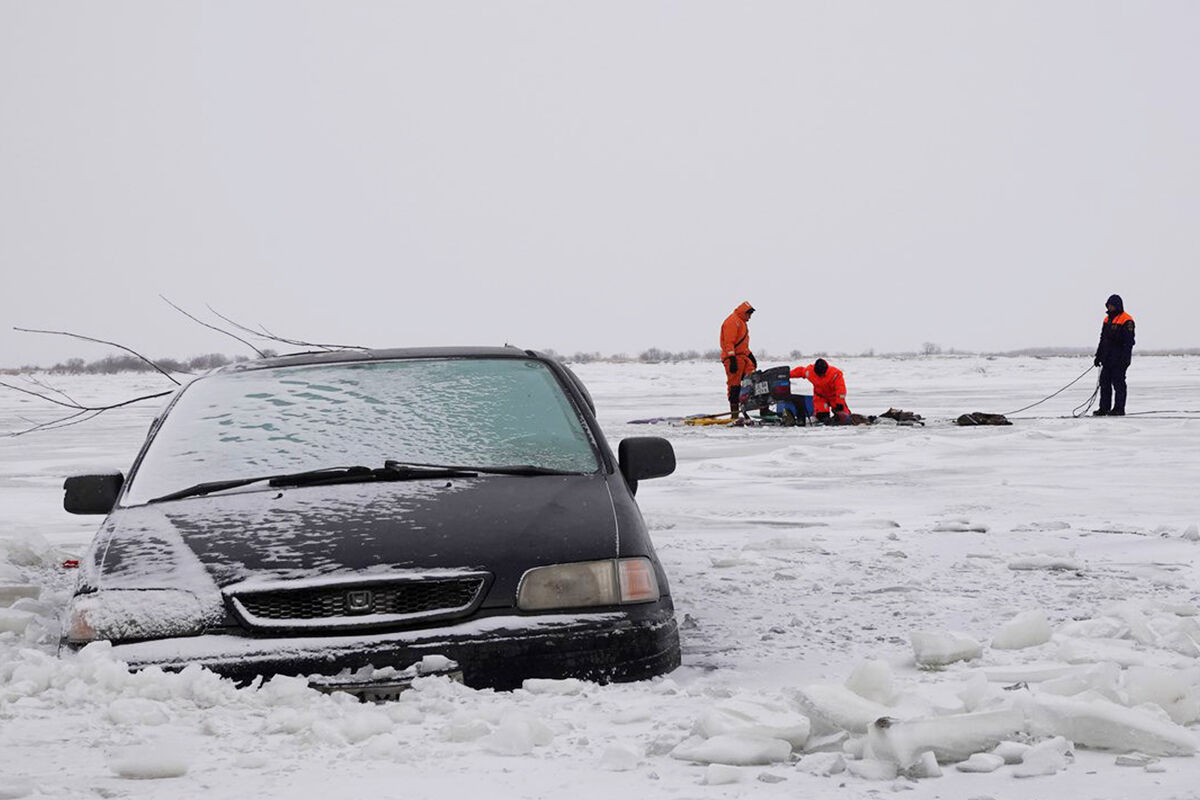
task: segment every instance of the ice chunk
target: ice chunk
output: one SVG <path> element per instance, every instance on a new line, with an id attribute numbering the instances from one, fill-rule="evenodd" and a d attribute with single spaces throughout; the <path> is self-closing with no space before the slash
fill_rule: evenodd
<path id="1" fill-rule="evenodd" d="M 600 763 L 602 768 L 612 771 L 627 771 L 635 769 L 640 759 L 639 753 L 629 746 L 622 744 L 612 744 L 605 748 L 601 756 Z"/>
<path id="2" fill-rule="evenodd" d="M 844 771 L 846 762 L 841 754 L 830 752 L 813 753 L 805 756 L 797 763 L 797 769 L 809 774 L 827 777 Z"/>
<path id="3" fill-rule="evenodd" d="M 1026 752 L 1030 749 L 1030 745 L 1014 741 L 1003 741 L 996 746 L 990 753 L 1001 757 L 1006 764 L 1015 764 L 1021 762 Z"/>
<path id="4" fill-rule="evenodd" d="M 968 678 L 964 680 L 961 686 L 955 693 L 963 705 L 963 711 L 973 711 L 979 709 L 989 695 L 991 688 L 986 676 L 982 673 L 977 671 L 970 674 Z"/>
<path id="5" fill-rule="evenodd" d="M 1187 725 L 1200 718 L 1200 693 L 1191 683 L 1187 672 L 1176 670 L 1133 666 L 1126 671 L 1124 677 L 1124 687 L 1130 705 L 1136 706 L 1145 703 L 1154 703 L 1163 709 L 1176 724 Z"/>
<path id="6" fill-rule="evenodd" d="M 1072 754 L 1073 746 L 1064 737 L 1060 736 L 1040 743 L 1030 748 L 1024 755 L 1021 763 L 1014 768 L 1013 775 L 1019 778 L 1034 777 L 1054 774 L 1068 767 L 1068 757 Z"/>
<path id="7" fill-rule="evenodd" d="M 0 539 L 0 561 L 6 561 L 13 565 L 27 567 L 48 567 L 59 562 L 59 554 L 40 534 L 26 533 L 7 538 Z"/>
<path id="8" fill-rule="evenodd" d="M 1200 527 L 1195 524 L 1191 524 L 1182 532 L 1182 538 L 1188 541 L 1200 541 Z"/>
<path id="9" fill-rule="evenodd" d="M 991 642 L 992 648 L 1009 650 L 1026 648 L 1044 644 L 1051 639 L 1051 629 L 1044 610 L 1036 609 L 1020 613 L 1003 625 Z"/>
<path id="10" fill-rule="evenodd" d="M 364 741 L 374 736 L 389 732 L 392 727 L 392 721 L 387 715 L 379 711 L 371 710 L 351 714 L 342 720 L 340 726 L 340 731 L 347 741 L 352 744 Z"/>
<path id="11" fill-rule="evenodd" d="M 1056 631 L 1057 635 L 1082 638 L 1106 638 L 1119 639 L 1129 634 L 1129 626 L 1117 617 L 1103 616 L 1096 618 L 1074 621 L 1063 624 Z"/>
<path id="12" fill-rule="evenodd" d="M 986 676 L 989 681 L 1008 684 L 1015 683 L 1035 683 L 1060 678 L 1084 671 L 1085 667 L 1064 665 L 1060 663 L 1037 663 L 1033 664 L 993 666 L 982 667 L 978 671 Z"/>
<path id="13" fill-rule="evenodd" d="M 935 756 L 932 751 L 925 751 L 919 755 L 915 761 L 903 771 L 907 777 L 915 779 L 921 779 L 941 777 L 943 773 Z"/>
<path id="14" fill-rule="evenodd" d="M 866 759 L 858 761 L 851 761 L 846 763 L 846 771 L 850 774 L 863 779 L 879 781 L 896 779 L 898 772 L 897 766 L 894 762 L 870 759 Z"/>
<path id="15" fill-rule="evenodd" d="M 883 705 L 891 705 L 898 694 L 890 667 L 884 660 L 869 660 L 861 663 L 846 681 L 845 686 L 853 692 L 864 698 Z"/>
<path id="16" fill-rule="evenodd" d="M 1126 708 L 1101 698 L 1080 698 L 1038 694 L 1023 698 L 1032 734 L 1042 736 L 1064 736 L 1083 746 L 1125 752 L 1137 751 L 1157 756 L 1182 756 L 1195 754 L 1197 747 L 1196 736 L 1187 729 L 1139 709 Z"/>
<path id="17" fill-rule="evenodd" d="M 491 728 L 486 721 L 477 717 L 462 716 L 454 718 L 447 727 L 445 734 L 447 739 L 452 742 L 465 742 L 474 741 L 481 738 L 489 733 Z"/>
<path id="18" fill-rule="evenodd" d="M 110 764 L 111 768 L 119 777 L 133 779 L 155 779 L 179 777 L 186 774 L 190 766 L 189 759 L 180 748 L 155 744 L 130 748 L 119 754 Z"/>
<path id="19" fill-rule="evenodd" d="M 291 706 L 307 704 L 316 693 L 309 685 L 308 678 L 299 676 L 276 675 L 264 683 L 258 690 L 260 696 L 270 706 Z"/>
<path id="20" fill-rule="evenodd" d="M 982 654 L 982 647 L 979 642 L 964 634 L 953 632 L 913 631 L 910 636 L 916 662 L 919 666 L 942 666 L 959 661 L 977 658 Z"/>
<path id="21" fill-rule="evenodd" d="M 967 760 L 957 764 L 956 769 L 963 772 L 972 773 L 991 773 L 1008 762 L 1001 756 L 989 753 L 974 753 Z"/>
<path id="22" fill-rule="evenodd" d="M 10 608 L 0 608 L 0 634 L 8 632 L 12 633 L 23 634 L 35 618 L 34 614 L 28 612 L 9 609 Z"/>
<path id="23" fill-rule="evenodd" d="M 1157 614 L 1147 621 L 1147 626 L 1155 638 L 1156 646 L 1193 658 L 1200 657 L 1200 625 L 1195 618 L 1181 618 L 1174 614 Z"/>
<path id="24" fill-rule="evenodd" d="M 1144 652 L 1138 649 L 1134 642 L 1126 640 L 1102 639 L 1075 639 L 1064 637 L 1058 641 L 1056 652 L 1058 657 L 1069 664 L 1078 665 L 1110 662 L 1123 666 L 1143 665 L 1146 659 Z"/>
<path id="25" fill-rule="evenodd" d="M 800 748 L 805 744 L 810 732 L 810 723 L 807 718 L 777 704 L 756 697 L 740 696 L 721 702 L 703 715 L 696 725 L 696 733 L 706 738 L 726 734 L 739 734 L 787 740 L 794 748 Z"/>
<path id="26" fill-rule="evenodd" d="M 702 780 L 702 784 L 707 785 L 724 785 L 741 782 L 742 772 L 736 767 L 718 763 L 710 763 L 706 769 Z"/>
<path id="27" fill-rule="evenodd" d="M 548 745 L 553 739 L 553 733 L 541 720 L 522 710 L 511 709 L 503 713 L 496 729 L 482 739 L 481 743 L 485 750 L 500 755 L 524 755 L 532 752 L 534 747 Z"/>
<path id="28" fill-rule="evenodd" d="M 810 720 L 813 733 L 824 734 L 845 730 L 854 733 L 865 733 L 875 720 L 892 712 L 887 706 L 869 700 L 842 686 L 834 684 L 813 684 L 798 690 L 795 695 L 795 699 L 801 710 Z"/>
<path id="29" fill-rule="evenodd" d="M 1119 754 L 1114 761 L 1117 766 L 1126 766 L 1145 767 L 1159 760 L 1155 757 L 1140 753 Z"/>
<path id="30" fill-rule="evenodd" d="M 144 698 L 121 698 L 110 703 L 107 712 L 108 718 L 113 722 L 120 725 L 160 725 L 168 722 L 168 716 L 161 702 Z"/>
<path id="31" fill-rule="evenodd" d="M 946 763 L 965 760 L 972 754 L 988 750 L 1000 742 L 1025 729 L 1025 716 L 1019 709 L 1009 709 L 903 721 L 886 718 L 878 720 L 872 727 L 867 738 L 867 757 L 893 761 L 903 767 L 911 765 L 924 751 L 932 751 L 939 762 Z"/>
<path id="32" fill-rule="evenodd" d="M 448 671 L 457 668 L 457 663 L 443 655 L 425 655 L 418 664 L 418 672 L 423 675 Z"/>
<path id="33" fill-rule="evenodd" d="M 1107 662 L 1076 670 L 1064 676 L 1042 682 L 1038 687 L 1040 692 L 1065 696 L 1072 696 L 1088 691 L 1096 692 L 1116 702 L 1118 698 L 1117 690 L 1121 675 L 1121 670 L 1116 664 Z"/>
<path id="34" fill-rule="evenodd" d="M 787 761 L 791 753 L 791 744 L 785 740 L 745 735 L 732 734 L 715 736 L 706 740 L 699 737 L 692 737 L 679 744 L 671 753 L 672 758 L 706 764 L 722 764 L 742 766 L 767 764 Z"/>

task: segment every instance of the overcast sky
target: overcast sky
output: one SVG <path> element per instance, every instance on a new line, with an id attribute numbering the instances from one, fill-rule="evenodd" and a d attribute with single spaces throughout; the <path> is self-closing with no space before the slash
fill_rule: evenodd
<path id="1" fill-rule="evenodd" d="M 968 350 L 1094 344 L 1107 295 L 1123 294 L 1143 347 L 1200 346 L 1200 101 L 1200 2 L 646 2 L 247 2 L 67 2 L 0 0 L 0 366 L 105 355 L 106 347 L 11 332 L 11 325 L 65 329 L 123 342 L 159 357 L 242 351 L 237 343 L 189 322 L 157 299 L 160 293 L 199 313 L 207 303 L 239 320 L 302 338 L 370 345 L 503 344 L 611 353 L 716 347 L 719 322 L 743 299 L 756 305 L 751 344 L 775 353 L 915 349 L 927 341 Z"/>

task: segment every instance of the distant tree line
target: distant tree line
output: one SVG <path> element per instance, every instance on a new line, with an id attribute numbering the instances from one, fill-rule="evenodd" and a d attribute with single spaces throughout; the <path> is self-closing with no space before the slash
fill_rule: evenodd
<path id="1" fill-rule="evenodd" d="M 784 355 L 757 349 L 756 356 L 761 363 L 789 361 L 793 363 L 822 356 L 834 358 L 902 358 L 990 356 L 995 357 L 1077 357 L 1092 354 L 1092 348 L 1059 347 L 1039 347 L 997 352 L 978 352 L 957 350 L 926 342 L 920 350 L 878 353 L 872 348 L 858 353 L 838 352 L 805 352 L 794 349 Z M 625 353 L 603 354 L 597 351 L 561 354 L 551 348 L 543 348 L 541 352 L 567 363 L 583 364 L 596 362 L 619 363 L 675 363 L 693 361 L 719 361 L 719 350 L 691 350 L 673 351 L 652 347 L 635 355 Z M 114 354 L 90 361 L 80 358 L 71 358 L 49 367 L 27 365 L 17 368 L 0 368 L 0 374 L 42 373 L 107 375 L 126 372 L 143 373 L 155 371 L 148 363 L 128 354 Z M 186 359 L 162 358 L 154 362 L 168 372 L 195 374 L 228 365 L 248 361 L 248 357 L 209 353 Z M 1174 349 L 1140 350 L 1135 355 L 1150 356 L 1200 356 L 1200 348 L 1178 348 Z M 264 357 L 273 357 L 279 354 L 273 350 L 264 350 Z"/>
<path id="2" fill-rule="evenodd" d="M 143 373 L 156 371 L 151 365 L 131 354 L 112 354 L 89 362 L 82 358 L 71 358 L 48 367 L 24 366 L 17 369 L 6 369 L 2 372 L 13 374 L 37 372 L 55 374 L 88 374 L 105 375 L 128 372 Z M 231 364 L 250 360 L 244 356 L 229 356 L 218 353 L 209 353 L 186 359 L 162 358 L 153 361 L 166 372 L 183 373 L 199 373 Z M 266 351 L 269 356 L 276 354 L 272 351 Z"/>

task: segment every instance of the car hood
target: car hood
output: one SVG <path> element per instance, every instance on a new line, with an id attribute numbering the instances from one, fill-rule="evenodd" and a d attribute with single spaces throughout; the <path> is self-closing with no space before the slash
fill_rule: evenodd
<path id="1" fill-rule="evenodd" d="M 446 570 L 476 570 L 512 576 L 540 564 L 616 557 L 619 544 L 613 504 L 604 474 L 577 476 L 483 476 L 465 479 L 335 485 L 235 492 L 118 509 L 110 515 L 96 540 L 83 582 L 94 588 L 224 588 L 244 582 L 256 583 L 340 576 L 396 578 L 407 573 Z"/>

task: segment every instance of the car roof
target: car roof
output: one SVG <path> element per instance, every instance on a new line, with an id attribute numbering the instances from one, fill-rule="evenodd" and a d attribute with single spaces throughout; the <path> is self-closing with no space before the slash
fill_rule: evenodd
<path id="1" fill-rule="evenodd" d="M 252 360 L 232 364 L 216 370 L 211 374 L 283 367 L 405 359 L 440 358 L 535 358 L 544 359 L 543 354 L 508 345 L 503 347 L 432 347 L 420 348 L 352 349 L 306 352 Z"/>

